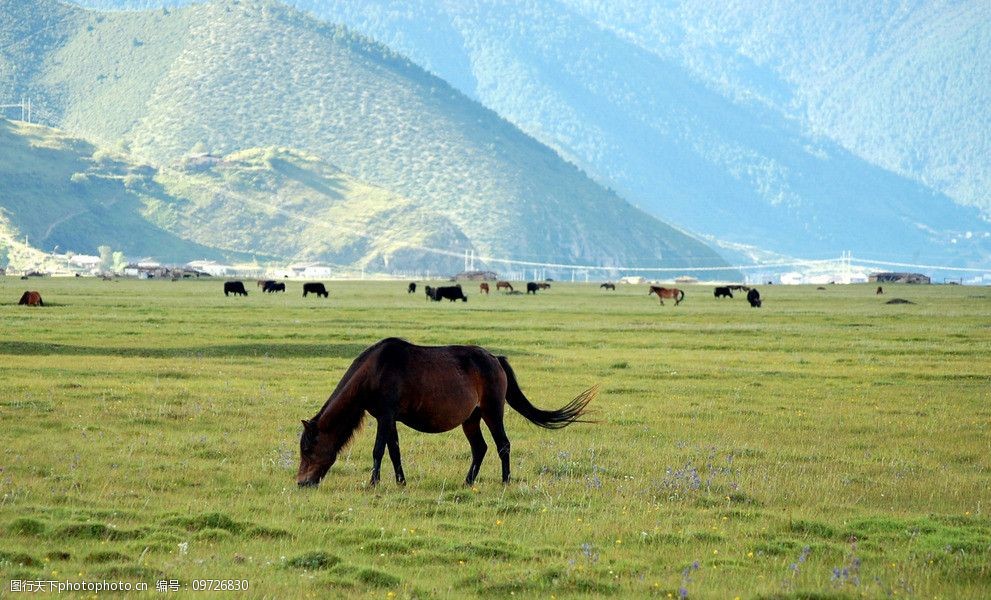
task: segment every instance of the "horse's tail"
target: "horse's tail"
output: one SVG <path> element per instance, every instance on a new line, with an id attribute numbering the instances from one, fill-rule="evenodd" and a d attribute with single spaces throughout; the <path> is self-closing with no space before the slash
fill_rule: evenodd
<path id="1" fill-rule="evenodd" d="M 684 299 L 685 295 L 685 294 L 684 290 L 679 289 L 680 296 L 677 302 L 679 303 Z"/>
<path id="2" fill-rule="evenodd" d="M 550 411 L 537 408 L 525 397 L 518 385 L 513 370 L 504 356 L 498 356 L 498 360 L 507 376 L 507 384 L 506 400 L 511 407 L 531 422 L 541 427 L 549 429 L 559 429 L 576 422 L 591 422 L 579 418 L 585 411 L 586 406 L 597 394 L 598 386 L 587 389 L 566 405 L 559 409 Z"/>

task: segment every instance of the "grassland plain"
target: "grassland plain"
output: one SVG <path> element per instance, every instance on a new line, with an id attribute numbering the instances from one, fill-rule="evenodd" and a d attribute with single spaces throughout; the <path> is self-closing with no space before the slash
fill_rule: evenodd
<path id="1" fill-rule="evenodd" d="M 469 303 L 431 303 L 405 292 L 405 282 L 331 282 L 329 299 L 302 298 L 296 281 L 285 295 L 222 296 L 220 282 L 116 281 L 0 278 L 0 531 L 0 572 L 6 594 L 11 579 L 147 581 L 178 578 L 188 587 L 194 578 L 248 579 L 251 597 L 451 598 L 468 596 L 559 597 L 846 598 L 861 597 L 980 598 L 991 592 L 991 290 L 956 286 L 889 286 L 880 298 L 871 286 L 761 287 L 765 307 L 751 310 L 743 299 L 714 300 L 709 286 L 689 286 L 684 304 L 662 306 L 639 285 L 606 292 L 591 284 L 556 284 L 536 296 L 470 295 Z M 462 487 L 470 451 L 460 431 L 428 436 L 400 427 L 408 486 L 367 487 L 374 422 L 370 422 L 317 490 L 296 489 L 299 420 L 315 414 L 359 350 L 387 335 L 425 344 L 475 343 L 508 356 L 528 397 L 540 407 L 558 407 L 590 385 L 602 384 L 592 423 L 545 432 L 510 411 L 506 423 L 513 446 L 514 481 L 503 487 L 491 452 L 475 488 Z M 46 308 L 18 307 L 16 301 L 25 288 L 41 290 Z M 913 300 L 914 305 L 886 305 L 892 296 Z"/>

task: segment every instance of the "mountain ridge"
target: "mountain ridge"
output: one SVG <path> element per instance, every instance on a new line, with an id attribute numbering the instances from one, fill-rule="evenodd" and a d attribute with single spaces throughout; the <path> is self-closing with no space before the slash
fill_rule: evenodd
<path id="1" fill-rule="evenodd" d="M 467 250 L 524 260 L 602 265 L 655 266 L 660 262 L 681 267 L 726 265 L 718 255 L 702 244 L 634 209 L 616 195 L 598 186 L 546 147 L 393 52 L 342 28 L 320 23 L 273 2 L 214 2 L 182 9 L 135 13 L 97 13 L 78 11 L 58 22 L 62 30 L 58 43 L 37 48 L 47 55 L 42 69 L 14 86 L 39 94 L 39 110 L 60 118 L 72 131 L 159 165 L 168 165 L 196 148 L 224 155 L 255 147 L 293 147 L 318 154 L 324 161 L 435 212 L 461 233 L 449 235 L 447 251 L 457 254 Z M 302 56 L 320 57 L 320 62 L 287 59 Z"/>

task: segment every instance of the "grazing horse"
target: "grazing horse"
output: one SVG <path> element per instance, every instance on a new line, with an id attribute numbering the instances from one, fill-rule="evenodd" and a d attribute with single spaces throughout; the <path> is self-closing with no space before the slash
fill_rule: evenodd
<path id="1" fill-rule="evenodd" d="M 726 286 L 714 287 L 714 297 L 718 299 L 719 298 L 724 297 L 733 298 L 733 296 L 730 287 Z"/>
<path id="2" fill-rule="evenodd" d="M 648 294 L 657 294 L 661 305 L 664 305 L 663 298 L 671 298 L 675 299 L 675 305 L 677 305 L 684 299 L 685 293 L 681 290 L 677 288 L 668 288 L 656 286 L 650 286 Z"/>
<path id="3" fill-rule="evenodd" d="M 40 293 L 36 291 L 25 291 L 22 295 L 18 303 L 19 305 L 34 306 L 44 306 Z"/>
<path id="4" fill-rule="evenodd" d="M 378 421 L 370 485 L 379 483 L 382 457 L 387 446 L 398 484 L 405 484 L 396 425 L 398 421 L 420 432 L 439 433 L 461 426 L 469 442 L 472 458 L 464 484 L 474 483 L 487 448 L 480 426 L 483 420 L 490 431 L 502 464 L 502 482 L 508 484 L 510 476 L 510 443 L 503 424 L 505 403 L 533 423 L 546 429 L 558 429 L 576 422 L 587 422 L 580 419 L 598 387 L 587 389 L 559 410 L 542 410 L 530 403 L 521 391 L 506 357 L 496 356 L 478 346 L 418 346 L 397 338 L 386 338 L 369 347 L 356 358 L 316 416 L 302 422 L 304 427 L 300 442 L 300 464 L 296 480 L 299 486 L 316 486 L 326 474 L 361 424 L 366 412 Z"/>
<path id="5" fill-rule="evenodd" d="M 408 294 L 412 294 L 416 292 L 417 285 L 416 282 L 410 282 L 407 290 Z"/>
<path id="6" fill-rule="evenodd" d="M 750 304 L 752 308 L 757 308 L 761 307 L 762 303 L 759 293 L 757 289 L 751 289 L 747 295 L 747 299 Z"/>
<path id="7" fill-rule="evenodd" d="M 615 290 L 615 285 L 612 283 L 602 283 L 599 288 L 604 288 L 607 290 Z"/>
<path id="8" fill-rule="evenodd" d="M 509 291 L 513 291 L 513 286 L 507 281 L 499 281 L 496 283 L 496 287 L 497 291 L 505 288 L 509 290 Z"/>
<path id="9" fill-rule="evenodd" d="M 487 295 L 489 294 L 490 290 L 489 284 L 484 282 L 479 285 L 480 290 L 480 293 L 484 293 Z"/>

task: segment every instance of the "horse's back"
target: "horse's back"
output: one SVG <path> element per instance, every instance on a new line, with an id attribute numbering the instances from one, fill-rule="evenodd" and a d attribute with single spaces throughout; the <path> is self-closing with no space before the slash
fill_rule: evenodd
<path id="1" fill-rule="evenodd" d="M 366 357 L 370 363 L 366 372 L 372 396 L 379 397 L 393 396 L 396 406 L 396 418 L 410 427 L 423 432 L 440 432 L 452 429 L 462 424 L 476 407 L 480 406 L 493 392 L 503 400 L 505 396 L 506 377 L 497 358 L 486 350 L 476 346 L 419 346 L 397 338 L 388 338 L 375 345 Z M 376 406 L 368 409 L 375 416 Z"/>

